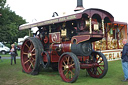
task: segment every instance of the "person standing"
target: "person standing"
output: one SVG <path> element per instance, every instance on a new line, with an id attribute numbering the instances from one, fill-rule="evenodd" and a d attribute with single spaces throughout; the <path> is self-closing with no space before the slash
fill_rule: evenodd
<path id="1" fill-rule="evenodd" d="M 11 54 L 11 66 L 14 58 L 14 62 L 16 65 L 16 58 L 15 47 L 14 48 L 15 44 L 13 44 L 12 43 L 10 52 Z"/>
<path id="2" fill-rule="evenodd" d="M 15 56 L 18 56 L 17 49 L 15 43 L 14 44 L 14 48 Z"/>
<path id="3" fill-rule="evenodd" d="M 128 81 L 128 46 L 127 39 L 123 39 L 122 43 L 124 44 L 124 45 L 121 58 L 122 60 L 122 66 L 124 74 L 124 80 L 121 81 L 125 81 L 123 82 Z"/>

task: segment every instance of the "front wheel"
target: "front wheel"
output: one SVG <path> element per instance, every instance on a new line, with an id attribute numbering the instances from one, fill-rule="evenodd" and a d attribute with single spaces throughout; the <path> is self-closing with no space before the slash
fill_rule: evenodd
<path id="1" fill-rule="evenodd" d="M 60 58 L 59 60 L 59 64 L 58 67 L 59 73 L 63 81 L 72 83 L 76 81 L 79 75 L 80 67 L 79 61 L 76 55 L 72 53 L 68 52 L 64 53 L 63 53 Z"/>

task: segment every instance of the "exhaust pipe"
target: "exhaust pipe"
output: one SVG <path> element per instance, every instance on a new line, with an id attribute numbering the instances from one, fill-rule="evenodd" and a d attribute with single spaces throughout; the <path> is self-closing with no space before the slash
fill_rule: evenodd
<path id="1" fill-rule="evenodd" d="M 83 6 L 83 1 L 81 0 L 77 0 L 77 6 L 74 11 L 79 11 L 85 9 Z"/>

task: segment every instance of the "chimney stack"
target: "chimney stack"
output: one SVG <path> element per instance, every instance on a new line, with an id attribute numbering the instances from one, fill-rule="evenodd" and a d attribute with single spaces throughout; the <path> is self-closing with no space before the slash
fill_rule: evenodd
<path id="1" fill-rule="evenodd" d="M 85 9 L 83 6 L 83 1 L 81 0 L 77 0 L 77 6 L 74 11 L 79 11 Z"/>

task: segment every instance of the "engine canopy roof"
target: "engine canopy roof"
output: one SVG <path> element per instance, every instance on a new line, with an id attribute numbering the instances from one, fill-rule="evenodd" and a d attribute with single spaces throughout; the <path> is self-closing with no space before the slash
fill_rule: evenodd
<path id="1" fill-rule="evenodd" d="M 20 26 L 19 25 L 19 30 L 28 29 L 30 28 L 44 26 L 54 24 L 63 22 L 67 22 L 68 21 L 80 19 L 84 13 L 85 14 L 88 15 L 89 18 L 92 18 L 93 16 L 93 15 L 97 14 L 102 18 L 100 19 L 105 19 L 105 18 L 109 19 L 110 22 L 113 22 L 114 21 L 114 17 L 108 12 L 104 10 L 100 9 L 96 9 L 93 8 L 89 9 L 83 10 L 79 12 L 77 12 L 74 14 L 68 15 L 61 17 L 54 17 L 53 19 L 42 21 L 37 22 L 33 23 L 29 24 L 31 23 L 27 24 L 24 24 Z"/>

